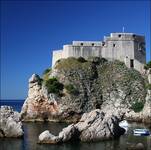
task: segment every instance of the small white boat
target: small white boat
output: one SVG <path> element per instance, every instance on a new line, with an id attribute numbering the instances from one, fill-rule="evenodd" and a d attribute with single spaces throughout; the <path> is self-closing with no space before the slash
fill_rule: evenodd
<path id="1" fill-rule="evenodd" d="M 146 136 L 150 135 L 150 131 L 147 129 L 134 129 L 133 132 L 134 135 L 137 136 Z"/>

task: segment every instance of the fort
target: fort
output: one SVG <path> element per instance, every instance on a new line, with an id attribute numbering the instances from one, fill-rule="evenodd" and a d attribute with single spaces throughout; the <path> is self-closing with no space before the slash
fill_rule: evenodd
<path id="1" fill-rule="evenodd" d="M 74 57 L 78 58 L 79 57 L 83 57 L 86 59 L 92 56 L 97 57 L 103 57 L 109 60 L 109 61 L 118 60 L 125 63 L 126 67 L 133 68 L 141 72 L 143 71 L 144 64 L 146 63 L 146 56 L 145 41 L 145 37 L 141 35 L 137 35 L 133 33 L 127 33 L 121 32 L 123 33 L 111 33 L 110 36 L 104 37 L 104 41 L 73 41 L 72 44 L 64 45 L 62 50 L 54 50 L 52 56 L 52 67 L 54 66 L 56 61 L 62 58 Z"/>

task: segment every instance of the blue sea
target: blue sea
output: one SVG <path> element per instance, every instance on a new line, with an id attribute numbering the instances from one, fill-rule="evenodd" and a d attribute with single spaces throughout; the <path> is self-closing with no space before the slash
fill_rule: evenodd
<path id="1" fill-rule="evenodd" d="M 145 150 L 151 150 L 151 136 L 135 136 L 132 134 L 132 130 L 136 128 L 148 128 L 148 126 L 143 124 L 133 123 L 129 123 L 130 126 L 128 130 L 127 134 L 123 135 L 118 139 L 106 141 L 94 142 L 80 142 L 66 143 L 57 145 L 53 145 L 45 144 L 47 145 L 37 144 L 39 134 L 44 131 L 47 130 L 56 135 L 62 130 L 62 128 L 66 127 L 68 124 L 64 123 L 41 122 L 23 122 L 23 126 L 24 134 L 23 138 L 0 138 L 0 150 L 127 150 L 127 147 L 131 145 L 139 143 L 143 143 L 145 147 Z M 1 100 L 1 105 L 7 105 L 12 106 L 15 110 L 20 112 L 21 108 L 23 104 L 24 100 Z"/>
<path id="2" fill-rule="evenodd" d="M 0 100 L 0 105 L 2 106 L 3 105 L 12 106 L 14 110 L 18 111 L 19 113 L 21 110 L 21 108 L 24 102 L 24 100 L 23 99 L 20 99 L 16 100 Z"/>

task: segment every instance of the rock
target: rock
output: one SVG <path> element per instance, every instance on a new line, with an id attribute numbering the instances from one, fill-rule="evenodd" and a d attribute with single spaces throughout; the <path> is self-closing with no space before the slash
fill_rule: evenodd
<path id="1" fill-rule="evenodd" d="M 13 108 L 9 106 L 1 106 L 0 111 L 1 116 L 0 123 L 0 137 L 21 137 L 23 134 L 22 124 L 20 120 L 20 114 L 18 112 L 14 111 L 13 112 Z"/>
<path id="2" fill-rule="evenodd" d="M 39 75 L 35 74 L 33 74 L 29 80 L 29 83 L 34 83 L 40 80 L 40 79 Z"/>
<path id="3" fill-rule="evenodd" d="M 77 124 L 72 124 L 62 130 L 59 134 L 59 136 L 55 136 L 49 133 L 49 131 L 46 131 L 40 134 L 39 139 L 41 142 L 42 143 L 51 143 L 65 142 L 73 140 L 90 141 L 97 141 L 102 140 L 113 139 L 118 137 L 123 134 L 124 134 L 125 130 L 123 128 L 119 127 L 119 120 L 116 116 L 108 114 L 106 114 L 100 110 L 99 109 L 95 109 L 97 110 L 94 110 L 89 113 L 85 113 Z M 56 141 L 57 138 L 57 142 Z"/>
<path id="4" fill-rule="evenodd" d="M 59 137 L 62 142 L 65 142 L 71 140 L 69 141 L 77 139 L 79 135 L 79 131 L 78 130 L 74 125 L 75 124 L 72 124 L 62 130 L 59 134 Z"/>
<path id="5" fill-rule="evenodd" d="M 53 97 L 53 94 L 49 95 L 48 95 L 47 91 L 42 85 L 42 79 L 37 75 L 33 74 L 31 78 L 29 80 L 29 87 L 28 96 L 24 103 L 22 107 L 21 114 L 22 120 L 25 121 L 44 121 L 48 120 L 52 121 L 55 115 L 56 116 L 58 113 L 58 106 L 57 99 L 58 98 L 54 99 L 55 95 Z"/>
<path id="6" fill-rule="evenodd" d="M 141 143 L 136 143 L 138 144 L 133 144 L 127 147 L 127 150 L 145 150 L 145 146 Z"/>
<path id="7" fill-rule="evenodd" d="M 39 135 L 39 143 L 46 143 L 55 144 L 59 142 L 60 141 L 59 137 L 55 136 L 52 134 L 47 130 L 43 132 Z"/>
<path id="8" fill-rule="evenodd" d="M 81 141 L 94 141 L 110 139 L 116 138 L 123 134 L 124 134 L 125 130 L 123 128 L 119 127 L 119 120 L 116 116 L 109 114 L 105 113 L 98 109 L 96 109 L 87 114 L 84 114 L 80 121 L 75 126 L 79 129 L 77 130 L 81 131 L 80 137 Z"/>
<path id="9" fill-rule="evenodd" d="M 138 143 L 136 146 L 136 149 L 139 150 L 145 150 L 145 148 L 143 144 L 142 143 Z"/>
<path id="10" fill-rule="evenodd" d="M 148 122 L 151 118 L 149 111 L 151 107 L 149 99 L 151 98 L 147 95 L 147 91 L 144 87 L 146 82 L 143 76 L 138 72 L 136 70 L 127 68 L 122 62 L 116 61 L 111 62 L 106 60 L 102 58 L 95 57 L 81 63 L 77 58 L 69 58 L 58 61 L 48 74 L 47 79 L 55 77 L 58 81 L 60 83 L 64 85 L 62 91 L 61 89 L 60 94 L 48 93 L 48 91 L 44 84 L 46 79 L 45 78 L 41 79 L 38 75 L 34 74 L 32 76 L 29 80 L 29 85 L 28 96 L 22 108 L 21 114 L 23 121 L 49 121 L 72 122 L 78 122 L 83 114 L 91 111 L 95 109 L 102 109 L 102 111 L 106 113 L 106 112 L 110 111 L 110 114 L 114 113 L 119 119 L 126 118 L 129 120 Z M 135 113 L 134 109 L 133 104 L 140 102 L 144 105 L 144 109 L 140 110 L 140 113 Z"/>

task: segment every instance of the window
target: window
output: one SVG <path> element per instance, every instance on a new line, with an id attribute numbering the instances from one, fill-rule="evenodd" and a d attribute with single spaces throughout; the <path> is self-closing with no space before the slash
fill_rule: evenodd
<path id="1" fill-rule="evenodd" d="M 94 46 L 94 43 L 92 43 L 92 46 Z"/>
<path id="2" fill-rule="evenodd" d="M 134 34 L 133 37 L 134 38 L 137 36 Z"/>
<path id="3" fill-rule="evenodd" d="M 102 42 L 102 46 L 105 46 L 105 42 Z"/>
<path id="4" fill-rule="evenodd" d="M 134 60 L 132 59 L 130 59 L 130 68 L 134 68 Z"/>
<path id="5" fill-rule="evenodd" d="M 113 44 L 113 47 L 115 47 L 115 44 Z"/>
<path id="6" fill-rule="evenodd" d="M 83 46 L 83 43 L 81 43 L 81 46 Z"/>
<path id="7" fill-rule="evenodd" d="M 121 34 L 119 34 L 118 37 L 121 37 Z"/>

